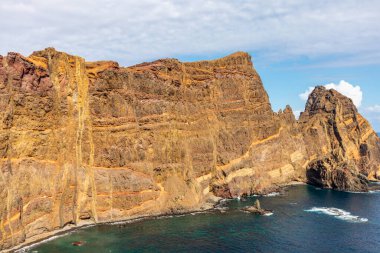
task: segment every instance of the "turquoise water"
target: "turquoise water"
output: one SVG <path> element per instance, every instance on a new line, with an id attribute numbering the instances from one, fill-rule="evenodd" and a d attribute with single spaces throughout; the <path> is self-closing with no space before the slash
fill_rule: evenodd
<path id="1" fill-rule="evenodd" d="M 101 225 L 75 231 L 67 235 L 37 246 L 28 251 L 56 253 L 77 252 L 85 253 L 104 252 L 120 253 L 125 252 L 330 252 L 334 253 L 351 252 L 380 252 L 380 193 L 349 193 L 318 189 L 310 186 L 289 186 L 284 195 L 269 197 L 259 197 L 262 207 L 273 210 L 273 216 L 258 216 L 243 212 L 240 209 L 253 203 L 258 198 L 252 197 L 244 201 L 232 200 L 224 203 L 223 208 L 209 212 L 183 216 L 147 219 L 121 225 Z M 78 247 L 71 245 L 75 241 L 84 241 L 85 245 Z"/>

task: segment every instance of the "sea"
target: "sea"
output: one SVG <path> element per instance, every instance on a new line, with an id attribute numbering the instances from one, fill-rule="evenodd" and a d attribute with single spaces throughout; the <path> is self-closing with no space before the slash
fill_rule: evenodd
<path id="1" fill-rule="evenodd" d="M 214 210 L 190 214 L 142 219 L 131 222 L 101 225 L 76 230 L 23 249 L 19 252 L 49 253 L 95 253 L 156 252 L 260 252 L 268 253 L 285 252 L 295 253 L 299 252 L 344 253 L 380 253 L 380 192 L 374 191 L 367 193 L 353 193 L 322 189 L 306 185 L 289 186 L 283 193 L 276 193 L 265 196 L 254 196 L 244 199 L 223 200 Z M 253 205 L 256 199 L 260 200 L 262 207 L 273 212 L 266 216 L 260 216 L 245 212 L 244 207 Z M 81 242 L 81 246 L 74 246 L 75 242 Z"/>

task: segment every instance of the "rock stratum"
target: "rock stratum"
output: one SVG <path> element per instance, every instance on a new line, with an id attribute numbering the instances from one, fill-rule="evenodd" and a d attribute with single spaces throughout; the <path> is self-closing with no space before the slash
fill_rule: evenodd
<path id="1" fill-rule="evenodd" d="M 217 60 L 183 63 L 174 59 L 165 59 L 124 68 L 111 61 L 92 62 L 49 48 L 32 53 L 28 58 L 14 52 L 0 58 L 0 249 L 6 250 L 26 242 L 35 241 L 61 229 L 88 224 L 123 220 L 136 217 L 201 210 L 212 206 L 218 197 L 229 198 L 244 195 L 268 193 L 292 181 L 306 182 L 317 186 L 350 191 L 366 191 L 368 180 L 380 179 L 380 140 L 370 125 L 358 112 L 351 100 L 335 91 L 317 87 L 310 96 L 300 119 L 296 120 L 290 107 L 277 113 L 273 112 L 268 96 L 248 54 L 239 52 Z"/>

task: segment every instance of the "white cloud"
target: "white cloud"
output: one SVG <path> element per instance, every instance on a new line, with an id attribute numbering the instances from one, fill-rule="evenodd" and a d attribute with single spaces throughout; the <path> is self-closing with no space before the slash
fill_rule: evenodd
<path id="1" fill-rule="evenodd" d="M 164 0 L 160 1 L 152 0 L 126 1 L 103 0 L 0 0 L 0 28 L 1 34 L 0 53 L 4 54 L 9 51 L 17 51 L 27 55 L 36 50 L 51 46 L 64 51 L 83 56 L 90 60 L 106 59 L 117 60 L 124 66 L 163 57 L 180 57 L 194 59 L 205 56 L 210 58 L 238 50 L 244 50 L 257 53 L 261 61 L 271 62 L 302 57 L 339 65 L 348 63 L 353 64 L 367 64 L 380 63 L 379 50 L 380 52 L 380 33 L 378 32 L 380 1 L 370 0 L 331 1 L 296 0 L 286 1 L 268 0 L 262 1 L 242 0 L 238 1 L 224 0 Z M 332 62 L 335 58 L 342 62 Z"/>
<path id="2" fill-rule="evenodd" d="M 322 85 L 328 89 L 333 89 L 350 98 L 351 98 L 356 107 L 360 108 L 362 101 L 363 97 L 363 93 L 360 86 L 356 86 L 349 83 L 343 80 L 342 80 L 338 83 L 340 84 L 331 83 L 324 85 Z M 311 92 L 314 90 L 314 87 L 310 87 L 303 93 L 299 94 L 299 96 L 302 100 L 306 101 Z"/>
<path id="3" fill-rule="evenodd" d="M 334 89 L 341 93 L 342 94 L 352 99 L 354 104 L 358 107 L 360 107 L 362 102 L 363 94 L 360 86 L 355 86 L 343 80 L 338 84 L 331 83 L 324 86 L 328 89 Z"/>
<path id="4" fill-rule="evenodd" d="M 303 101 L 307 101 L 307 100 L 309 96 L 315 88 L 316 87 L 310 87 L 303 93 L 299 94 L 299 96 Z"/>
<path id="5" fill-rule="evenodd" d="M 374 106 L 370 106 L 364 109 L 367 111 L 370 112 L 380 113 L 380 105 L 372 105 Z"/>
<path id="6" fill-rule="evenodd" d="M 293 112 L 295 116 L 296 119 L 298 120 L 300 116 L 301 112 L 304 112 L 301 110 L 294 110 Z"/>

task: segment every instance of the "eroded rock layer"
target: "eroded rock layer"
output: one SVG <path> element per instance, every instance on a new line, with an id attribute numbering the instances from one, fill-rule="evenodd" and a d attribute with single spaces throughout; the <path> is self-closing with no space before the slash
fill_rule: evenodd
<path id="1" fill-rule="evenodd" d="M 357 111 L 350 100 L 336 92 L 318 88 L 313 92 L 299 121 L 296 120 L 290 107 L 278 113 L 273 112 L 266 92 L 248 54 L 240 52 L 217 60 L 186 63 L 173 59 L 166 59 L 124 68 L 113 62 L 91 62 L 49 48 L 26 57 L 11 52 L 5 57 L 0 56 L 0 199 L 0 249 L 7 249 L 26 241 L 34 240 L 71 224 L 75 225 L 122 220 L 140 216 L 200 210 L 212 206 L 219 197 L 232 197 L 272 191 L 279 186 L 295 180 L 343 190 L 366 190 L 367 179 L 380 178 L 380 141 L 369 124 Z"/>

